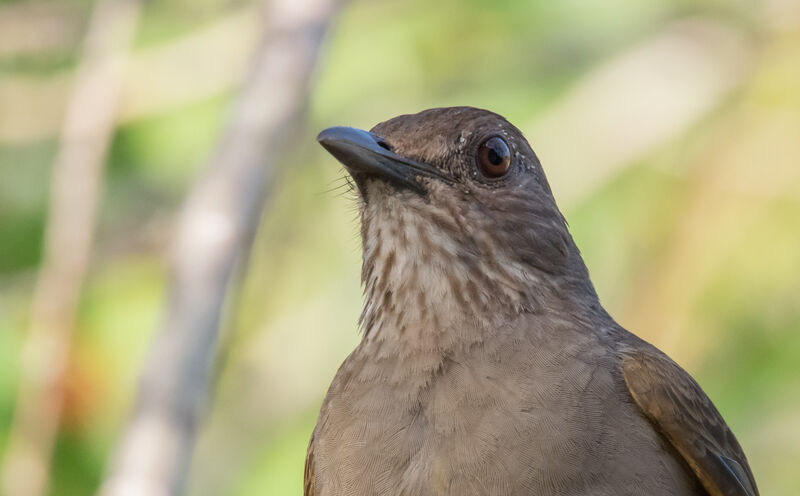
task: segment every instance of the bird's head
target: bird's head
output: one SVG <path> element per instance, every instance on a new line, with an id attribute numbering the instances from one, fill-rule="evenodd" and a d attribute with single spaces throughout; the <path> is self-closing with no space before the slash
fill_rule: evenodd
<path id="1" fill-rule="evenodd" d="M 435 108 L 411 115 L 402 115 L 376 125 L 369 132 L 347 127 L 333 127 L 320 132 L 317 141 L 344 165 L 357 187 L 360 203 L 364 257 L 362 276 L 367 295 L 367 303 L 383 309 L 404 305 L 454 305 L 453 312 L 471 315 L 489 308 L 497 313 L 535 311 L 541 307 L 544 292 L 560 289 L 553 285 L 586 286 L 593 293 L 586 271 L 556 203 L 537 157 L 520 131 L 500 115 L 472 107 Z"/>

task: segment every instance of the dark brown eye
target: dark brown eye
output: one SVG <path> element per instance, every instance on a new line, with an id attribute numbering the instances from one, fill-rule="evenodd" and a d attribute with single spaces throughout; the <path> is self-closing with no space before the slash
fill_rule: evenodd
<path id="1" fill-rule="evenodd" d="M 511 160 L 509 148 L 505 141 L 499 137 L 492 137 L 485 141 L 480 147 L 478 151 L 478 163 L 482 172 L 487 176 L 494 178 L 504 176 L 509 169 Z"/>

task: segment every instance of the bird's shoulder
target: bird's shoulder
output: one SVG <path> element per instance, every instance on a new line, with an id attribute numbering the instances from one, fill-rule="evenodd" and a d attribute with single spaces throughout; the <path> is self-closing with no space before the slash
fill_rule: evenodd
<path id="1" fill-rule="evenodd" d="M 747 460 L 739 443 L 715 406 L 695 380 L 683 369 L 665 354 L 653 346 L 631 335 L 626 334 L 619 348 L 620 366 L 624 381 L 635 403 L 650 423 L 676 450 L 689 466 L 711 496 L 758 496 L 758 491 Z"/>

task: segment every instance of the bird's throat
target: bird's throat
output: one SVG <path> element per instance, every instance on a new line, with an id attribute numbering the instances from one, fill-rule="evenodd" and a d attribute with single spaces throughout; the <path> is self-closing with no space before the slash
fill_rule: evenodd
<path id="1" fill-rule="evenodd" d="M 514 313 L 534 310 L 536 306 L 536 277 L 509 261 L 491 255 L 501 250 L 494 250 L 489 239 L 485 250 L 477 250 L 460 239 L 464 228 L 458 221 L 457 213 L 440 206 L 435 206 L 410 193 L 390 195 L 380 191 L 383 197 L 364 206 L 362 216 L 363 265 L 362 274 L 365 296 L 365 303 L 360 322 L 365 338 L 400 339 L 422 343 L 432 339 L 447 339 L 470 328 L 475 333 L 492 326 L 494 321 Z"/>

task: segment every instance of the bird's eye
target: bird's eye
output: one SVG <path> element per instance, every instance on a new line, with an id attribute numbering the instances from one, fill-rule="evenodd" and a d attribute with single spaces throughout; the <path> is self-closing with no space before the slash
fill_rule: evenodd
<path id="1" fill-rule="evenodd" d="M 501 177 L 506 174 L 510 167 L 511 158 L 508 146 L 502 138 L 496 136 L 486 140 L 480 147 L 478 151 L 478 164 L 482 172 L 487 176 L 493 178 Z"/>

